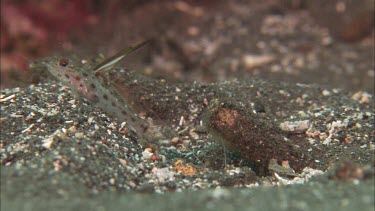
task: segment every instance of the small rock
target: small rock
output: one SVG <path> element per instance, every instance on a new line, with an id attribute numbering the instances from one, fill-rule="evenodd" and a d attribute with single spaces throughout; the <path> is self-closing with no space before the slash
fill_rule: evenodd
<path id="1" fill-rule="evenodd" d="M 151 160 L 153 155 L 153 154 L 150 149 L 151 148 L 146 148 L 142 153 L 142 158 L 145 160 Z"/>
<path id="2" fill-rule="evenodd" d="M 270 55 L 255 55 L 247 54 L 242 57 L 242 62 L 245 68 L 250 70 L 251 69 L 264 65 L 273 61 L 274 59 L 274 57 Z"/>
<path id="3" fill-rule="evenodd" d="M 190 164 L 185 162 L 184 160 L 180 159 L 178 159 L 174 164 L 174 168 L 175 172 L 179 173 L 180 171 L 184 176 L 192 175 L 196 174 L 198 172 L 196 168 Z"/>
<path id="4" fill-rule="evenodd" d="M 282 130 L 294 133 L 302 133 L 306 131 L 310 126 L 310 121 L 308 120 L 304 120 L 302 121 L 298 121 L 292 122 L 286 121 L 282 123 L 281 122 L 279 126 Z"/>
<path id="5" fill-rule="evenodd" d="M 48 138 L 44 140 L 43 139 L 43 143 L 42 146 L 48 149 L 50 148 L 54 140 L 54 139 L 55 138 L 51 137 L 49 138 Z"/>

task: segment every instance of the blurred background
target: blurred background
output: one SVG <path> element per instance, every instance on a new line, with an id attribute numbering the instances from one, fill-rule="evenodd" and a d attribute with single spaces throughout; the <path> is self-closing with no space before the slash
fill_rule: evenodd
<path id="1" fill-rule="evenodd" d="M 198 81 L 202 83 L 249 78 L 256 76 L 270 80 L 285 81 L 293 83 L 314 83 L 333 88 L 342 88 L 352 91 L 363 90 L 373 93 L 374 86 L 374 0 L 317 0 L 313 1 L 293 0 L 256 0 L 240 1 L 188 0 L 182 1 L 106 0 L 1 0 L 1 88 L 20 87 L 50 80 L 50 75 L 45 71 L 28 69 L 29 62 L 39 58 L 59 54 L 77 54 L 84 58 L 91 58 L 100 55 L 109 56 L 126 47 L 134 45 L 144 40 L 152 38 L 152 43 L 130 57 L 120 65 L 157 78 L 166 78 L 171 81 Z"/>

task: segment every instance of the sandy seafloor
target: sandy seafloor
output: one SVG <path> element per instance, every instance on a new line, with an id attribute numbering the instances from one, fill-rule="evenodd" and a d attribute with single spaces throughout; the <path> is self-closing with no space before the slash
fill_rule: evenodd
<path id="1" fill-rule="evenodd" d="M 299 143 L 301 147 L 311 146 L 311 150 L 304 152 L 309 159 L 307 168 L 292 177 L 283 175 L 283 171 L 258 176 L 251 168 L 251 164 L 244 162 L 240 155 L 226 151 L 207 131 L 193 133 L 199 125 L 191 123 L 187 126 L 164 123 L 166 128 L 173 128 L 164 141 L 160 140 L 160 159 L 154 162 L 136 141 L 127 138 L 119 130 L 120 126 L 113 119 L 108 117 L 99 109 L 84 100 L 76 101 L 70 90 L 59 84 L 54 85 L 46 84 L 20 89 L 5 90 L 2 94 L 2 161 L 5 166 L 1 166 L 2 206 L 6 210 L 20 206 L 27 210 L 29 206 L 38 209 L 67 209 L 88 208 L 93 209 L 120 208 L 157 209 L 162 210 L 169 208 L 187 210 L 195 208 L 208 209 L 236 210 L 239 208 L 289 209 L 303 210 L 335 207 L 350 210 L 354 207 L 371 210 L 374 202 L 373 170 L 370 166 L 373 161 L 373 138 L 371 134 L 373 127 L 373 115 L 369 105 L 349 95 L 341 95 L 341 91 L 332 92 L 328 98 L 322 94 L 323 90 L 317 86 L 306 86 L 272 83 L 261 80 L 253 80 L 244 82 L 223 83 L 202 86 L 206 89 L 221 87 L 231 91 L 232 100 L 242 93 L 249 96 L 262 90 L 288 88 L 290 95 L 284 99 L 288 101 L 303 92 L 316 100 L 311 112 L 306 108 L 304 118 L 316 125 L 317 130 L 330 135 L 329 145 L 323 143 L 328 137 L 324 135 L 308 140 L 307 131 L 294 137 L 293 142 Z M 186 175 L 176 172 L 174 161 L 181 159 L 199 171 L 193 175 Z M 340 125 L 335 129 L 318 126 L 327 124 L 333 120 L 346 122 L 351 120 L 351 124 Z M 248 89 L 250 84 L 258 85 L 258 90 L 236 93 L 235 89 Z M 284 112 L 295 113 L 294 103 L 273 109 L 290 109 Z M 281 102 L 286 94 L 276 92 L 271 99 Z M 339 138 L 343 130 L 354 137 L 351 139 Z M 170 96 L 184 96 L 187 89 L 183 89 Z M 177 144 L 172 142 L 174 135 L 184 144 Z M 334 172 L 343 161 L 341 173 Z M 313 157 L 319 148 L 323 152 L 317 157 Z M 150 100 L 158 102 L 165 98 L 156 98 Z M 180 108 L 176 113 L 189 112 Z M 219 93 L 217 99 L 227 99 Z M 184 133 L 186 127 L 195 129 Z M 202 89 L 196 83 L 194 89 Z M 197 101 L 191 100 L 191 105 L 195 105 Z M 197 91 L 197 96 L 206 94 Z M 175 104 L 168 103 L 172 108 Z M 372 95 L 365 95 L 371 99 Z"/>

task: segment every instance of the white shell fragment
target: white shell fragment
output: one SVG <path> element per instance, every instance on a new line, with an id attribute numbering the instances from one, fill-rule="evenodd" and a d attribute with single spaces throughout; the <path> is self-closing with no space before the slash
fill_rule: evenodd
<path id="1" fill-rule="evenodd" d="M 43 139 L 43 143 L 42 146 L 48 149 L 52 147 L 51 146 L 54 140 L 53 136 L 48 138 L 44 140 Z"/>
<path id="2" fill-rule="evenodd" d="M 174 172 L 169 170 L 169 168 L 167 167 L 163 168 L 159 168 L 155 167 L 152 170 L 152 171 L 155 175 L 159 181 L 159 182 L 172 181 L 174 180 Z"/>
<path id="3" fill-rule="evenodd" d="M 245 68 L 248 69 L 252 69 L 257 67 L 262 66 L 273 61 L 275 58 L 271 55 L 257 55 L 247 54 L 242 57 L 242 62 Z"/>
<path id="4" fill-rule="evenodd" d="M 146 149 L 142 152 L 142 156 L 143 160 L 151 160 L 153 155 L 153 153 Z"/>
<path id="5" fill-rule="evenodd" d="M 286 131 L 294 133 L 302 133 L 306 131 L 310 126 L 310 121 L 308 120 L 304 120 L 302 121 L 296 121 L 294 122 L 286 121 L 282 123 L 280 123 L 279 127 L 284 131 Z"/>

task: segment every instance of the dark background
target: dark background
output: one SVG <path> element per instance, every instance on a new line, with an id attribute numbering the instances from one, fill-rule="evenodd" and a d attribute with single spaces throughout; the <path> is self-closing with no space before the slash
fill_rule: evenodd
<path id="1" fill-rule="evenodd" d="M 50 77 L 46 72 L 34 72 L 28 68 L 29 62 L 39 58 L 54 55 L 59 53 L 78 54 L 83 58 L 96 57 L 100 52 L 105 56 L 110 56 L 123 48 L 151 38 L 153 42 L 143 50 L 129 58 L 125 67 L 139 70 L 143 73 L 172 80 L 208 82 L 250 78 L 254 76 L 297 83 L 316 83 L 333 88 L 342 88 L 353 91 L 363 90 L 372 93 L 374 89 L 374 2 L 370 0 L 320 1 L 309 2 L 297 0 L 265 1 L 215 1 L 211 0 L 199 1 L 167 1 L 71 0 L 20 0 L 16 1 L 4 0 L 1 4 L 1 87 L 25 86 L 43 81 Z"/>

